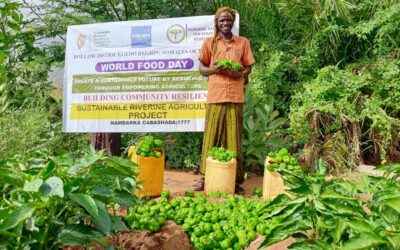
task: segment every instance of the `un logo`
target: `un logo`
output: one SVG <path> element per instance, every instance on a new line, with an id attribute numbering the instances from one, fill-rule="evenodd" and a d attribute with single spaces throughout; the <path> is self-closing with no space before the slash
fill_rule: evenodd
<path id="1" fill-rule="evenodd" d="M 169 27 L 169 29 L 167 31 L 167 37 L 170 42 L 176 44 L 182 42 L 186 36 L 185 28 L 180 25 L 176 24 Z"/>

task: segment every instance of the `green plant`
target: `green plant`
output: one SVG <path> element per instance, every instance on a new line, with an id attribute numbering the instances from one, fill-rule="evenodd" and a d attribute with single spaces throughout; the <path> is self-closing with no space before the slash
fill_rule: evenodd
<path id="1" fill-rule="evenodd" d="M 166 155 L 168 159 L 167 163 L 167 167 L 172 168 L 181 168 L 190 170 L 196 167 L 200 166 L 201 151 L 203 138 L 203 133 L 191 132 L 185 132 L 183 133 L 170 133 L 169 138 L 166 142 Z"/>
<path id="2" fill-rule="evenodd" d="M 380 186 L 376 192 L 377 185 L 371 185 L 373 182 L 364 182 L 365 186 L 363 191 L 367 190 L 374 191 L 373 200 L 365 202 L 359 199 L 360 191 L 359 184 L 338 178 L 329 178 L 325 175 L 326 167 L 321 161 L 317 168 L 317 173 L 307 174 L 300 172 L 296 173 L 284 168 L 277 170 L 283 177 L 287 192 L 291 194 L 292 199 L 285 195 L 279 196 L 266 207 L 267 215 L 266 220 L 274 216 L 282 216 L 286 219 L 270 231 L 262 245 L 266 246 L 291 236 L 296 238 L 297 242 L 291 245 L 289 249 L 397 249 L 400 245 L 399 238 L 400 206 L 400 186 L 394 178 L 398 177 L 399 166 L 391 167 L 398 172 L 395 176 L 389 172 L 388 177 L 378 177 Z M 380 189 L 391 186 L 390 190 Z"/>
<path id="3" fill-rule="evenodd" d="M 17 155 L 13 158 L 0 160 L 0 189 L 2 196 L 0 203 L 0 245 L 2 249 L 22 249 L 26 248 L 39 249 L 56 249 L 61 245 L 85 245 L 91 242 L 108 245 L 106 237 L 115 231 L 127 229 L 125 225 L 115 214 L 109 214 L 109 209 L 113 210 L 120 205 L 127 207 L 135 204 L 136 198 L 133 192 L 136 188 L 137 165 L 126 159 L 115 157 L 106 157 L 102 150 L 97 155 L 92 148 L 85 156 L 79 159 L 75 159 L 66 154 L 57 156 L 49 156 L 43 151 L 39 151 L 32 155 L 23 157 Z"/>
<path id="4" fill-rule="evenodd" d="M 63 133 L 61 130 L 62 123 L 59 116 L 57 115 L 58 107 L 52 108 L 40 105 L 35 107 L 28 107 L 5 112 L 0 115 L 0 159 L 4 159 L 9 158 L 16 154 L 23 155 L 28 154 L 40 149 L 46 148 L 50 155 L 55 155 L 62 151 L 70 152 L 75 156 L 81 156 L 89 145 L 89 141 L 88 134 L 80 133 L 82 134 Z"/>
<path id="5" fill-rule="evenodd" d="M 23 155 L 41 148 L 47 148 L 50 154 L 56 154 L 58 150 L 65 150 L 72 151 L 77 155 L 82 154 L 83 150 L 89 143 L 87 135 L 83 134 L 66 134 L 61 132 L 61 112 L 62 106 L 60 102 L 51 96 L 52 86 L 47 79 L 51 64 L 49 58 L 45 57 L 43 52 L 35 46 L 36 31 L 31 22 L 24 17 L 20 10 L 22 4 L 7 0 L 0 3 L 1 20 L 0 25 L 0 128 L 0 158 L 8 158 L 15 154 Z"/>
<path id="6" fill-rule="evenodd" d="M 270 48 L 268 44 L 264 42 L 258 52 L 260 58 L 256 65 L 254 65 L 250 79 L 253 95 L 262 102 L 267 102 L 270 95 L 274 96 L 274 104 L 275 108 L 285 115 L 289 112 L 289 106 L 288 104 L 291 96 L 298 86 L 292 82 L 297 79 L 294 78 L 295 70 L 300 71 L 293 66 L 293 61 L 297 60 L 292 53 L 276 48 Z M 300 64 L 300 62 L 295 62 L 296 64 Z"/>
<path id="7" fill-rule="evenodd" d="M 383 160 L 392 161 L 398 158 L 399 152 L 397 144 L 400 129 L 399 110 L 400 92 L 399 85 L 399 62 L 390 58 L 382 58 L 378 60 L 369 60 L 348 66 L 345 70 L 330 66 L 320 70 L 317 77 L 304 85 L 304 91 L 296 94 L 292 101 L 290 120 L 291 131 L 296 140 L 305 144 L 304 157 L 309 165 L 314 165 L 318 158 L 322 158 L 330 166 L 329 171 L 339 173 L 345 168 L 354 167 L 364 160 L 376 164 Z"/>
<path id="8" fill-rule="evenodd" d="M 266 103 L 261 102 L 253 96 L 249 85 L 245 90 L 246 104 L 244 107 L 244 134 L 242 146 L 245 167 L 249 168 L 258 165 L 263 165 L 264 156 L 267 138 L 266 133 L 273 131 L 284 124 L 286 120 L 282 117 L 278 117 L 279 113 L 278 111 L 274 110 L 274 98 L 271 96 L 266 97 Z"/>
<path id="9" fill-rule="evenodd" d="M 385 240 L 389 241 L 394 250 L 400 248 L 400 184 L 398 180 L 400 176 L 400 164 L 395 163 L 393 164 L 385 165 L 380 165 L 375 168 L 377 170 L 384 171 L 384 175 L 379 177 L 369 176 L 363 176 L 362 181 L 357 187 L 357 189 L 360 193 L 372 196 L 372 199 L 365 199 L 363 202 L 364 206 L 370 208 L 369 216 L 373 218 L 369 220 L 371 225 L 374 229 L 374 231 L 378 232 Z"/>
<path id="10" fill-rule="evenodd" d="M 395 3 L 391 1 L 383 1 L 378 4 L 376 3 L 372 4 L 367 1 L 361 5 L 360 11 L 366 11 L 371 12 L 371 8 L 377 11 L 373 12 L 371 18 L 358 23 L 356 25 L 349 27 L 348 32 L 350 35 L 354 35 L 362 41 L 372 40 L 372 50 L 374 54 L 384 55 L 392 53 L 398 56 L 400 52 L 398 49 L 400 44 L 400 40 L 398 36 L 398 32 L 397 28 L 400 23 L 398 16 L 400 13 L 400 3 Z"/>
<path id="11" fill-rule="evenodd" d="M 14 109 L 23 106 L 35 105 L 45 100 L 50 88 L 49 84 L 45 82 L 47 76 L 47 72 L 49 68 L 45 58 L 40 50 L 34 46 L 35 39 L 34 30 L 28 27 L 28 23 L 23 17 L 19 10 L 21 4 L 7 0 L 0 3 L 0 11 L 2 18 L 0 24 L 0 114 L 9 109 Z"/>

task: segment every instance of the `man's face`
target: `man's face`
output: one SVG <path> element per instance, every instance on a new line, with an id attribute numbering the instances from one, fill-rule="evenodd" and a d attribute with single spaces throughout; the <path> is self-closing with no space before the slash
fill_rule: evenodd
<path id="1" fill-rule="evenodd" d="M 228 13 L 224 12 L 218 16 L 217 23 L 218 21 L 217 26 L 219 31 L 224 34 L 228 34 L 232 32 L 231 31 L 233 26 L 234 21 L 233 19 Z"/>

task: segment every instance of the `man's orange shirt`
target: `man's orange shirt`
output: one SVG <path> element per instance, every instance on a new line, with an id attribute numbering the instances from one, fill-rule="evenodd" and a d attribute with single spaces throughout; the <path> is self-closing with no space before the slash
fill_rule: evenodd
<path id="1" fill-rule="evenodd" d="M 233 35 L 232 40 L 226 41 L 218 35 L 217 40 L 217 48 L 215 53 L 213 56 L 212 53 L 211 45 L 213 37 L 206 38 L 200 51 L 199 60 L 206 66 L 213 65 L 215 61 L 222 59 L 230 59 L 239 63 L 244 67 L 250 66 L 255 63 L 254 57 L 251 48 L 249 41 L 243 37 Z M 210 75 L 208 81 L 208 88 L 207 103 L 221 103 L 225 102 L 240 103 L 244 103 L 244 79 L 236 79 L 220 73 L 215 73 L 217 74 Z"/>

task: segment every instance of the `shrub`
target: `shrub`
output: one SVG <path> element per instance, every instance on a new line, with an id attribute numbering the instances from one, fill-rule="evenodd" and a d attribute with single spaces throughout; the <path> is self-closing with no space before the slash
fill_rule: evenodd
<path id="1" fill-rule="evenodd" d="M 4 112 L 0 117 L 0 158 L 7 158 L 17 154 L 23 155 L 37 150 L 40 148 L 46 148 L 50 154 L 56 154 L 58 151 L 63 150 L 70 152 L 77 156 L 82 154 L 84 150 L 89 144 L 88 134 L 74 134 L 61 132 L 61 119 L 55 113 L 55 109 L 49 109 L 45 107 L 36 106 L 38 107 L 28 107 L 24 109 L 18 109 L 11 111 Z"/>
<path id="2" fill-rule="evenodd" d="M 306 161 L 312 166 L 320 157 L 331 166 L 331 170 L 339 172 L 342 168 L 356 166 L 361 162 L 378 163 L 382 160 L 391 161 L 399 159 L 400 151 L 399 139 L 400 131 L 400 66 L 399 61 L 387 59 L 371 60 L 349 66 L 343 70 L 333 66 L 326 67 L 320 70 L 317 77 L 304 85 L 304 91 L 298 92 L 293 100 L 291 108 L 290 121 L 291 130 L 296 140 L 301 142 L 305 145 L 304 152 Z"/>

